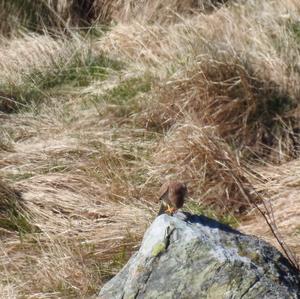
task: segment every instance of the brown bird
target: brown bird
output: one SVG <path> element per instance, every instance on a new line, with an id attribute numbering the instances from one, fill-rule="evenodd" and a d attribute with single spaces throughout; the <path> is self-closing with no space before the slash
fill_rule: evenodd
<path id="1" fill-rule="evenodd" d="M 171 181 L 164 183 L 161 187 L 159 193 L 160 197 L 159 197 L 161 202 L 160 209 L 158 213 L 158 215 L 165 213 L 172 215 L 179 209 L 183 206 L 184 202 L 184 199 L 187 193 L 187 188 L 186 184 L 175 181 Z"/>

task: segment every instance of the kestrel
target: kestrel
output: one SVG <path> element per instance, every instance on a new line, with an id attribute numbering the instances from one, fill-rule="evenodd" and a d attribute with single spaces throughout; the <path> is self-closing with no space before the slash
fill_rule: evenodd
<path id="1" fill-rule="evenodd" d="M 184 202 L 184 199 L 187 193 L 187 189 L 186 184 L 175 181 L 169 181 L 162 185 L 159 192 L 160 198 L 161 203 L 160 208 L 158 215 L 165 213 L 172 215 L 179 209 L 183 206 Z"/>

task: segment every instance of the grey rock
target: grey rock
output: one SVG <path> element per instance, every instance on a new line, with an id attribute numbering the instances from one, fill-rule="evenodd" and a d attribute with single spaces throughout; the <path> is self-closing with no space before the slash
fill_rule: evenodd
<path id="1" fill-rule="evenodd" d="M 140 250 L 134 254 L 123 269 L 112 279 L 103 286 L 98 298 L 105 299 L 134 299 L 143 298 L 164 299 L 235 298 L 251 298 L 255 299 L 262 298 L 300 298 L 299 273 L 289 263 L 279 251 L 265 242 L 253 236 L 244 235 L 229 227 L 206 217 L 187 214 L 177 213 L 172 217 L 164 214 L 156 218 L 145 234 Z"/>

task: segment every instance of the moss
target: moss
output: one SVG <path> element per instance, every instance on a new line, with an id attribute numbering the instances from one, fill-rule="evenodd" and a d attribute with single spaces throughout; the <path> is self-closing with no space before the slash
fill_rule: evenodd
<path id="1" fill-rule="evenodd" d="M 156 257 L 165 251 L 166 248 L 166 244 L 162 242 L 158 243 L 153 247 L 151 254 L 154 257 Z"/>
<path id="2" fill-rule="evenodd" d="M 259 264 L 261 261 L 261 257 L 258 253 L 254 251 L 255 252 L 250 252 L 248 248 L 248 247 L 244 246 L 246 245 L 242 243 L 237 243 L 238 253 L 240 256 L 249 258 L 254 264 Z"/>
<path id="3" fill-rule="evenodd" d="M 247 257 L 248 256 L 248 252 L 246 247 L 245 249 L 245 245 L 241 243 L 237 243 L 238 250 L 238 254 L 241 256 L 243 256 Z"/>
<path id="4" fill-rule="evenodd" d="M 261 256 L 256 252 L 250 252 L 248 256 L 253 263 L 258 264 L 260 262 L 261 258 Z"/>
<path id="5" fill-rule="evenodd" d="M 207 291 L 207 298 L 210 299 L 220 298 L 224 298 L 224 294 L 226 294 L 229 288 L 228 284 L 220 285 L 216 283 L 217 284 L 213 284 Z"/>

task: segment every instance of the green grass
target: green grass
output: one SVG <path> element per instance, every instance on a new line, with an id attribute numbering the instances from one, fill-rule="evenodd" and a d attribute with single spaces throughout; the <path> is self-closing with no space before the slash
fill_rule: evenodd
<path id="1" fill-rule="evenodd" d="M 11 211 L 7 217 L 0 217 L 0 227 L 13 231 L 18 231 L 20 235 L 23 235 L 27 233 L 30 233 L 38 231 L 38 229 L 32 225 L 30 223 L 28 219 L 23 215 L 19 212 L 13 211 Z"/>
<path id="2" fill-rule="evenodd" d="M 132 254 L 132 249 L 125 245 L 124 245 L 120 247 L 118 252 L 113 256 L 112 257 L 110 261 L 104 262 L 95 263 L 94 265 L 95 271 L 101 279 L 103 283 L 109 280 L 125 266 L 129 259 Z"/>
<path id="3" fill-rule="evenodd" d="M 28 232 L 33 232 L 35 229 L 30 223 L 29 221 L 22 211 L 23 211 L 23 206 L 22 199 L 21 195 L 17 191 L 10 187 L 4 182 L 0 181 L 0 227 L 7 229 L 7 230 L 18 231 L 21 235 Z"/>
<path id="4" fill-rule="evenodd" d="M 7 230 L 18 231 L 21 235 L 26 233 L 35 231 L 35 229 L 30 223 L 27 217 L 23 214 L 22 203 L 22 198 L 20 194 L 15 190 L 8 187 L 3 187 L 6 185 L 0 186 L 2 188 L 0 191 L 0 227 L 7 229 Z"/>
<path id="5" fill-rule="evenodd" d="M 75 164 L 70 161 L 69 163 L 60 161 L 53 158 L 54 159 L 49 159 L 49 161 L 47 164 L 43 165 L 38 169 L 36 169 L 36 174 L 42 174 L 61 173 L 65 173 L 71 170 L 74 165 L 71 164 Z M 73 153 L 72 157 L 75 161 L 75 159 L 80 156 L 76 153 Z"/>
<path id="6" fill-rule="evenodd" d="M 82 62 L 79 58 L 75 58 L 73 63 L 66 66 L 61 69 L 56 69 L 48 74 L 45 75 L 37 73 L 34 77 L 37 78 L 41 78 L 41 80 L 36 82 L 39 87 L 44 90 L 49 89 L 67 84 L 73 87 L 80 87 L 87 86 L 94 80 L 105 80 L 107 77 L 110 69 L 112 70 L 119 71 L 124 67 L 123 63 L 119 61 L 110 59 L 110 58 L 101 55 L 97 57 L 89 56 Z"/>
<path id="7" fill-rule="evenodd" d="M 300 43 L 300 23 L 299 21 L 295 21 L 293 22 L 289 22 L 287 26 L 287 28 L 293 35 L 298 44 Z"/>
<path id="8" fill-rule="evenodd" d="M 188 201 L 185 206 L 185 210 L 193 214 L 198 215 L 203 215 L 209 218 L 211 218 L 218 221 L 222 223 L 230 226 L 236 229 L 239 225 L 238 221 L 233 215 L 227 214 L 222 214 L 218 213 L 210 207 L 202 205 L 194 201 Z"/>
<path id="9" fill-rule="evenodd" d="M 53 159 L 49 159 L 45 164 L 39 166 L 34 169 L 34 172 L 30 171 L 21 172 L 23 171 L 18 170 L 18 172 L 10 173 L 3 175 L 6 179 L 12 182 L 18 182 L 20 181 L 29 179 L 37 175 L 51 174 L 56 173 L 65 173 L 69 171 L 75 167 L 73 162 L 71 161 L 75 161 L 80 158 L 80 152 L 75 151 L 71 153 L 68 153 L 70 161 L 62 161 L 58 160 L 53 157 Z"/>
<path id="10" fill-rule="evenodd" d="M 138 95 L 144 94 L 150 91 L 151 89 L 152 78 L 148 75 L 127 79 L 122 81 L 115 87 L 109 90 L 103 95 L 92 98 L 91 100 L 94 104 L 98 105 L 104 103 L 110 105 L 109 112 L 112 112 L 115 116 L 120 117 L 129 117 L 130 115 L 140 111 L 140 106 L 139 102 Z"/>
<path id="11" fill-rule="evenodd" d="M 28 172 L 21 172 L 17 173 L 13 173 L 6 175 L 6 178 L 14 182 L 16 182 L 20 181 L 25 180 L 34 176 L 35 174 L 36 173 Z"/>
<path id="12" fill-rule="evenodd" d="M 13 106 L 15 112 L 21 112 L 33 107 L 38 108 L 40 103 L 53 96 L 63 94 L 66 89 L 69 95 L 74 89 L 87 86 L 92 82 L 97 80 L 100 81 L 107 79 L 110 71 L 119 71 L 125 66 L 122 62 L 108 58 L 102 55 L 95 57 L 89 54 L 83 61 L 81 57 L 74 57 L 70 63 L 64 66 L 58 66 L 48 70 L 36 71 L 24 76 L 23 83 L 19 84 L 10 83 L 0 86 L 0 90 L 9 96 L 9 97 L 14 99 L 15 103 Z"/>
<path id="13" fill-rule="evenodd" d="M 47 26 L 60 24 L 62 25 L 58 17 L 49 8 L 46 1 L 30 0 L 14 0 L 8 1 L 2 0 L 0 3 L 0 8 L 2 12 L 3 21 L 1 21 L 1 30 L 3 34 L 10 34 L 12 29 L 14 30 L 27 28 L 31 30 L 42 32 L 46 24 Z"/>
<path id="14" fill-rule="evenodd" d="M 129 100 L 133 98 L 139 93 L 145 93 L 149 91 L 151 87 L 151 83 L 150 78 L 146 77 L 140 77 L 138 78 L 133 78 L 123 81 L 116 87 L 107 92 L 108 93 L 104 96 L 104 100 L 111 103 L 118 105 L 122 105 L 127 104 Z"/>

